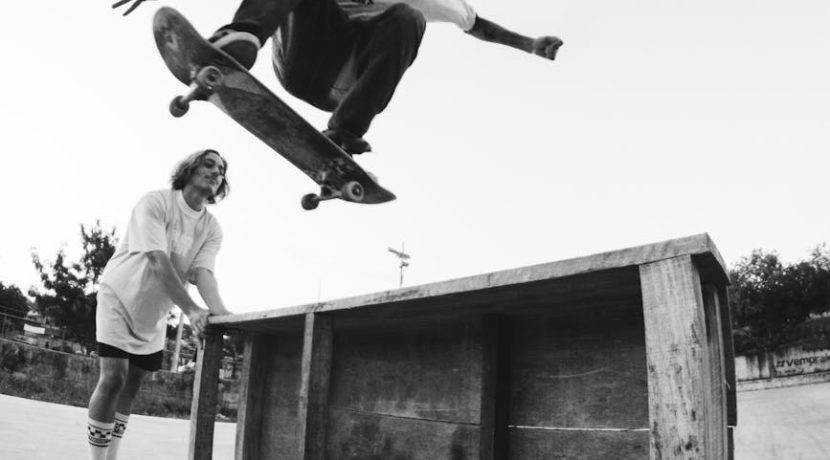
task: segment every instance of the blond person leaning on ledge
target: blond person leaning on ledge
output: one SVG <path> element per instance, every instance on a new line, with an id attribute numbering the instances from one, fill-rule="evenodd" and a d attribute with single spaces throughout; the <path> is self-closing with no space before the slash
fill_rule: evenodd
<path id="1" fill-rule="evenodd" d="M 196 334 L 201 335 L 207 323 L 208 314 L 229 314 L 221 298 L 213 272 L 215 259 L 222 243 L 222 231 L 216 219 L 207 210 L 207 206 L 226 196 L 229 190 L 226 174 L 228 162 L 213 150 L 204 150 L 192 154 L 177 166 L 171 179 L 172 188 L 148 193 L 134 207 L 125 235 L 103 273 L 97 298 L 96 331 L 100 364 L 100 377 L 89 403 L 88 437 L 91 460 L 113 460 L 117 458 L 119 443 L 126 430 L 132 402 L 145 375 L 161 368 L 167 315 L 175 303 L 186 314 Z M 198 307 L 186 289 L 186 281 L 195 285 L 209 310 Z"/>

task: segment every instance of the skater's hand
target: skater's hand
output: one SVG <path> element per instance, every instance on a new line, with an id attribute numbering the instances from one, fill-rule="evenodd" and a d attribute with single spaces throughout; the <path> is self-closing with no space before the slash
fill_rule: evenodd
<path id="1" fill-rule="evenodd" d="M 207 325 L 207 320 L 209 313 L 207 310 L 199 308 L 193 310 L 187 314 L 191 326 L 196 336 L 202 337 L 204 330 Z"/>
<path id="2" fill-rule="evenodd" d="M 113 9 L 117 8 L 132 1 L 134 2 L 123 14 L 123 16 L 126 16 L 132 12 L 142 3 L 149 0 L 119 0 L 111 6 Z"/>
<path id="3" fill-rule="evenodd" d="M 554 60 L 556 56 L 558 49 L 563 45 L 563 41 L 557 37 L 553 36 L 543 36 L 533 40 L 532 49 L 532 53 L 547 59 Z"/>

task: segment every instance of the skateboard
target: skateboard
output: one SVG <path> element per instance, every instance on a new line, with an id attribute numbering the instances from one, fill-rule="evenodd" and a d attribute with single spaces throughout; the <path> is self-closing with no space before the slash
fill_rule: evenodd
<path id="1" fill-rule="evenodd" d="M 305 210 L 315 209 L 321 201 L 338 198 L 350 202 L 368 204 L 384 203 L 396 199 L 395 195 L 381 186 L 343 150 L 305 120 L 229 55 L 214 47 L 202 37 L 182 14 L 170 7 L 162 7 L 154 14 L 153 29 L 156 44 L 166 65 L 176 78 L 189 87 L 188 93 L 173 98 L 168 109 L 174 117 L 181 117 L 187 112 L 191 101 L 207 101 L 212 103 L 307 175 L 320 186 L 320 194 L 310 193 L 303 196 L 301 203 Z"/>

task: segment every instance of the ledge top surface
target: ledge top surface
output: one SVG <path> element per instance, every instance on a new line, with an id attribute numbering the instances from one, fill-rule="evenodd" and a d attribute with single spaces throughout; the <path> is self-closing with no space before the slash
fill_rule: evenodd
<path id="1" fill-rule="evenodd" d="M 728 284 L 726 265 L 709 235 L 704 233 L 655 243 L 553 262 L 511 269 L 369 294 L 285 308 L 280 308 L 247 313 L 210 317 L 210 324 L 234 326 L 249 323 L 314 313 L 342 311 L 369 306 L 378 306 L 447 295 L 461 295 L 465 293 L 566 277 L 642 265 L 685 255 L 701 257 L 706 263 L 706 270 L 711 278 L 717 279 L 724 284 Z"/>

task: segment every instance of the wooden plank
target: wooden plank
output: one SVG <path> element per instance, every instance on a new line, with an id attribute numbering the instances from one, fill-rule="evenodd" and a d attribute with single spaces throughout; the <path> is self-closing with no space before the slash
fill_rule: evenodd
<path id="1" fill-rule="evenodd" d="M 648 457 L 649 434 L 647 429 L 614 431 L 610 430 L 549 430 L 515 427 L 510 429 L 510 460 L 642 460 Z"/>
<path id="2" fill-rule="evenodd" d="M 332 323 L 331 319 L 314 313 L 308 313 L 306 317 L 302 361 L 302 373 L 298 413 L 299 423 L 298 439 L 300 443 L 300 453 L 299 458 L 303 460 L 325 460 L 325 455 L 327 406 L 330 380 L 333 338 Z"/>
<path id="3" fill-rule="evenodd" d="M 465 424 L 351 411 L 340 408 L 331 408 L 329 430 L 333 442 L 329 443 L 327 459 L 333 460 L 479 460 L 479 432 L 477 424 Z"/>
<path id="4" fill-rule="evenodd" d="M 508 415 L 510 399 L 509 385 L 510 381 L 510 319 L 504 316 L 494 315 L 482 318 L 482 352 L 480 426 L 479 431 L 480 440 L 479 455 L 480 460 L 506 460 L 508 456 Z"/>
<path id="5" fill-rule="evenodd" d="M 330 396 L 327 450 L 329 459 L 373 459 L 426 460 L 441 459 L 478 460 L 482 373 L 481 320 L 476 318 L 465 322 L 434 321 L 413 326 L 405 322 L 368 321 L 360 328 L 341 329 L 339 320 L 335 319 L 336 332 Z"/>
<path id="6" fill-rule="evenodd" d="M 699 275 L 689 255 L 640 266 L 646 341 L 649 397 L 650 459 L 714 460 L 707 451 L 706 409 L 705 390 L 707 377 L 705 339 L 705 326 L 703 318 L 703 304 Z"/>
<path id="7" fill-rule="evenodd" d="M 725 374 L 722 319 L 720 300 L 718 294 L 718 286 L 706 283 L 702 288 L 706 318 L 707 346 L 709 353 L 709 362 L 711 381 L 711 395 L 709 415 L 706 421 L 710 438 L 711 454 L 715 459 L 728 459 L 727 408 L 727 384 Z"/>
<path id="8" fill-rule="evenodd" d="M 239 401 L 237 421 L 235 460 L 257 460 L 262 458 L 261 451 L 262 420 L 264 408 L 263 393 L 267 372 L 267 363 L 265 359 L 267 351 L 267 337 L 258 333 L 247 333 L 245 337 L 243 365 L 241 378 L 239 386 Z"/>
<path id="9" fill-rule="evenodd" d="M 191 411 L 190 437 L 188 459 L 193 460 L 210 460 L 212 456 L 214 427 L 217 409 L 219 371 L 222 358 L 222 350 L 223 330 L 214 326 L 208 326 L 205 331 L 203 345 L 197 352 L 197 362 L 195 373 Z"/>
<path id="10" fill-rule="evenodd" d="M 626 305 L 619 305 L 612 309 L 579 311 L 570 311 L 567 315 L 555 313 L 533 317 L 514 318 L 511 348 L 510 425 L 537 427 L 541 429 L 557 428 L 616 429 L 647 429 L 649 420 L 645 338 L 642 305 L 640 301 Z"/>
<path id="11" fill-rule="evenodd" d="M 422 322 L 440 322 L 475 321 L 483 315 L 503 313 L 506 305 L 510 305 L 510 315 L 536 315 L 550 312 L 554 310 L 611 309 L 620 304 L 641 303 L 639 280 L 639 270 L 636 266 L 527 283 L 516 286 L 507 286 L 430 298 L 413 299 L 381 305 L 376 305 L 327 313 L 335 319 L 338 331 L 348 328 L 360 328 L 369 321 L 381 321 L 392 324 L 402 322 L 412 325 Z M 245 323 L 245 330 L 255 330 L 270 334 L 291 329 L 303 329 L 303 322 L 290 317 L 264 320 L 255 324 Z"/>
<path id="12" fill-rule="evenodd" d="M 721 311 L 721 321 L 723 342 L 724 350 L 725 378 L 727 385 L 727 424 L 732 427 L 737 426 L 737 399 L 736 395 L 737 387 L 735 369 L 735 356 L 732 332 L 731 312 L 729 307 L 728 292 L 726 286 L 719 286 L 718 291 L 719 306 L 722 306 Z"/>
<path id="13" fill-rule="evenodd" d="M 212 322 L 218 324 L 226 324 L 241 328 L 259 323 L 263 320 L 292 317 L 313 313 L 331 312 L 443 296 L 524 284 L 545 280 L 645 264 L 685 255 L 707 255 L 713 268 L 708 271 L 725 278 L 726 267 L 714 244 L 706 233 L 688 237 L 561 261 L 519 268 L 441 282 L 337 300 L 266 311 L 216 317 Z"/>
<path id="14" fill-rule="evenodd" d="M 734 460 L 734 453 L 735 449 L 734 438 L 734 427 L 730 426 L 728 428 L 728 460 Z"/>
<path id="15" fill-rule="evenodd" d="M 300 329 L 289 333 L 281 333 L 268 336 L 268 351 L 265 357 L 267 370 L 263 391 L 263 400 L 264 412 L 262 418 L 260 458 L 272 460 L 297 460 L 303 441 L 299 435 L 301 425 L 299 416 L 300 394 L 302 383 L 302 365 L 304 330 Z"/>

